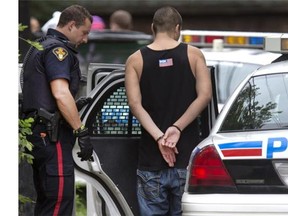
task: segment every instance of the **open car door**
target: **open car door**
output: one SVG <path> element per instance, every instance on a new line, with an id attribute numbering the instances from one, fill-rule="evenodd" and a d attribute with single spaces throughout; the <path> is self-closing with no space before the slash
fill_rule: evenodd
<path id="1" fill-rule="evenodd" d="M 92 63 L 89 67 L 87 83 L 87 96 L 93 100 L 80 111 L 82 121 L 89 129 L 90 139 L 94 149 L 94 162 L 82 162 L 77 156 L 76 152 L 80 151 L 78 144 L 74 145 L 73 154 L 75 165 L 75 174 L 87 182 L 87 216 L 102 215 L 139 215 L 138 205 L 136 193 L 136 173 L 138 157 L 138 144 L 141 133 L 140 125 L 136 118 L 131 114 L 128 104 L 124 85 L 125 65 L 97 64 Z M 199 117 L 200 130 L 200 134 L 203 139 L 207 136 L 218 114 L 214 77 L 214 67 L 210 68 L 213 87 L 213 99 L 209 105 Z"/>

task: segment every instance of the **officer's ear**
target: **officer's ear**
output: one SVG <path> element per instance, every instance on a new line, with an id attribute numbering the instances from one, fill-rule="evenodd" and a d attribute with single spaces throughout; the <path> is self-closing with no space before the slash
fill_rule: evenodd
<path id="1" fill-rule="evenodd" d="M 76 22 L 75 21 L 72 21 L 68 22 L 67 26 L 68 24 L 68 30 L 70 31 L 74 28 L 72 27 L 76 27 Z"/>

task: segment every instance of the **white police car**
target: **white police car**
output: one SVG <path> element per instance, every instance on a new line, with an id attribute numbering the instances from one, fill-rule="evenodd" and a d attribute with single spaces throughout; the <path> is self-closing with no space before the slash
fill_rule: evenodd
<path id="1" fill-rule="evenodd" d="M 286 60 L 264 66 L 249 75 L 237 88 L 225 105 L 208 137 L 195 148 L 191 155 L 188 170 L 185 190 L 182 200 L 183 215 L 195 216 L 234 215 L 288 215 L 288 60 L 287 56 L 288 50 L 288 35 L 284 34 L 266 38 L 266 49 L 287 54 L 282 58 Z"/>

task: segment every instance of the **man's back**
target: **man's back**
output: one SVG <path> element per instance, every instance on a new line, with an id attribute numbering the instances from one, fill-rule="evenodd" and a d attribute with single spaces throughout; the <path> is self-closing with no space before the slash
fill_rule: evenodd
<path id="1" fill-rule="evenodd" d="M 142 104 L 144 108 L 162 131 L 164 131 L 176 121 L 184 113 L 187 108 L 196 98 L 195 79 L 191 70 L 187 54 L 187 44 L 182 44 L 182 43 L 174 48 L 166 50 L 153 50 L 148 47 L 141 49 L 141 52 L 143 60 L 143 68 L 141 77 L 140 86 L 142 97 Z M 153 139 L 145 129 L 143 129 L 140 147 L 141 148 L 139 162 L 139 168 L 145 170 L 156 170 L 168 168 L 168 164 L 158 156 L 159 152 L 158 148 Z M 180 168 L 186 168 L 190 155 L 189 154 L 197 143 L 198 143 L 197 124 L 194 123 L 185 129 L 180 138 L 177 145 L 180 157 L 176 156 L 176 160 L 175 167 Z M 191 134 L 194 134 L 195 139 L 191 140 Z M 189 146 L 184 144 L 190 142 Z"/>

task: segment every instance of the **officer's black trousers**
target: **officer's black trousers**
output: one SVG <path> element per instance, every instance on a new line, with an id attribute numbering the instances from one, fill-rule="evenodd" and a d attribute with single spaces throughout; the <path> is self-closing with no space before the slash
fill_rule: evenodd
<path id="1" fill-rule="evenodd" d="M 37 199 L 35 209 L 35 216 L 70 216 L 72 215 L 74 200 L 74 170 L 72 154 L 72 149 L 75 142 L 71 129 L 64 125 L 60 126 L 59 139 L 56 143 L 49 141 L 48 135 L 46 132 L 46 125 L 38 123 L 33 130 L 33 135 L 27 139 L 34 145 L 32 153 L 34 157 L 33 164 L 33 175 L 35 187 L 37 194 Z"/>

